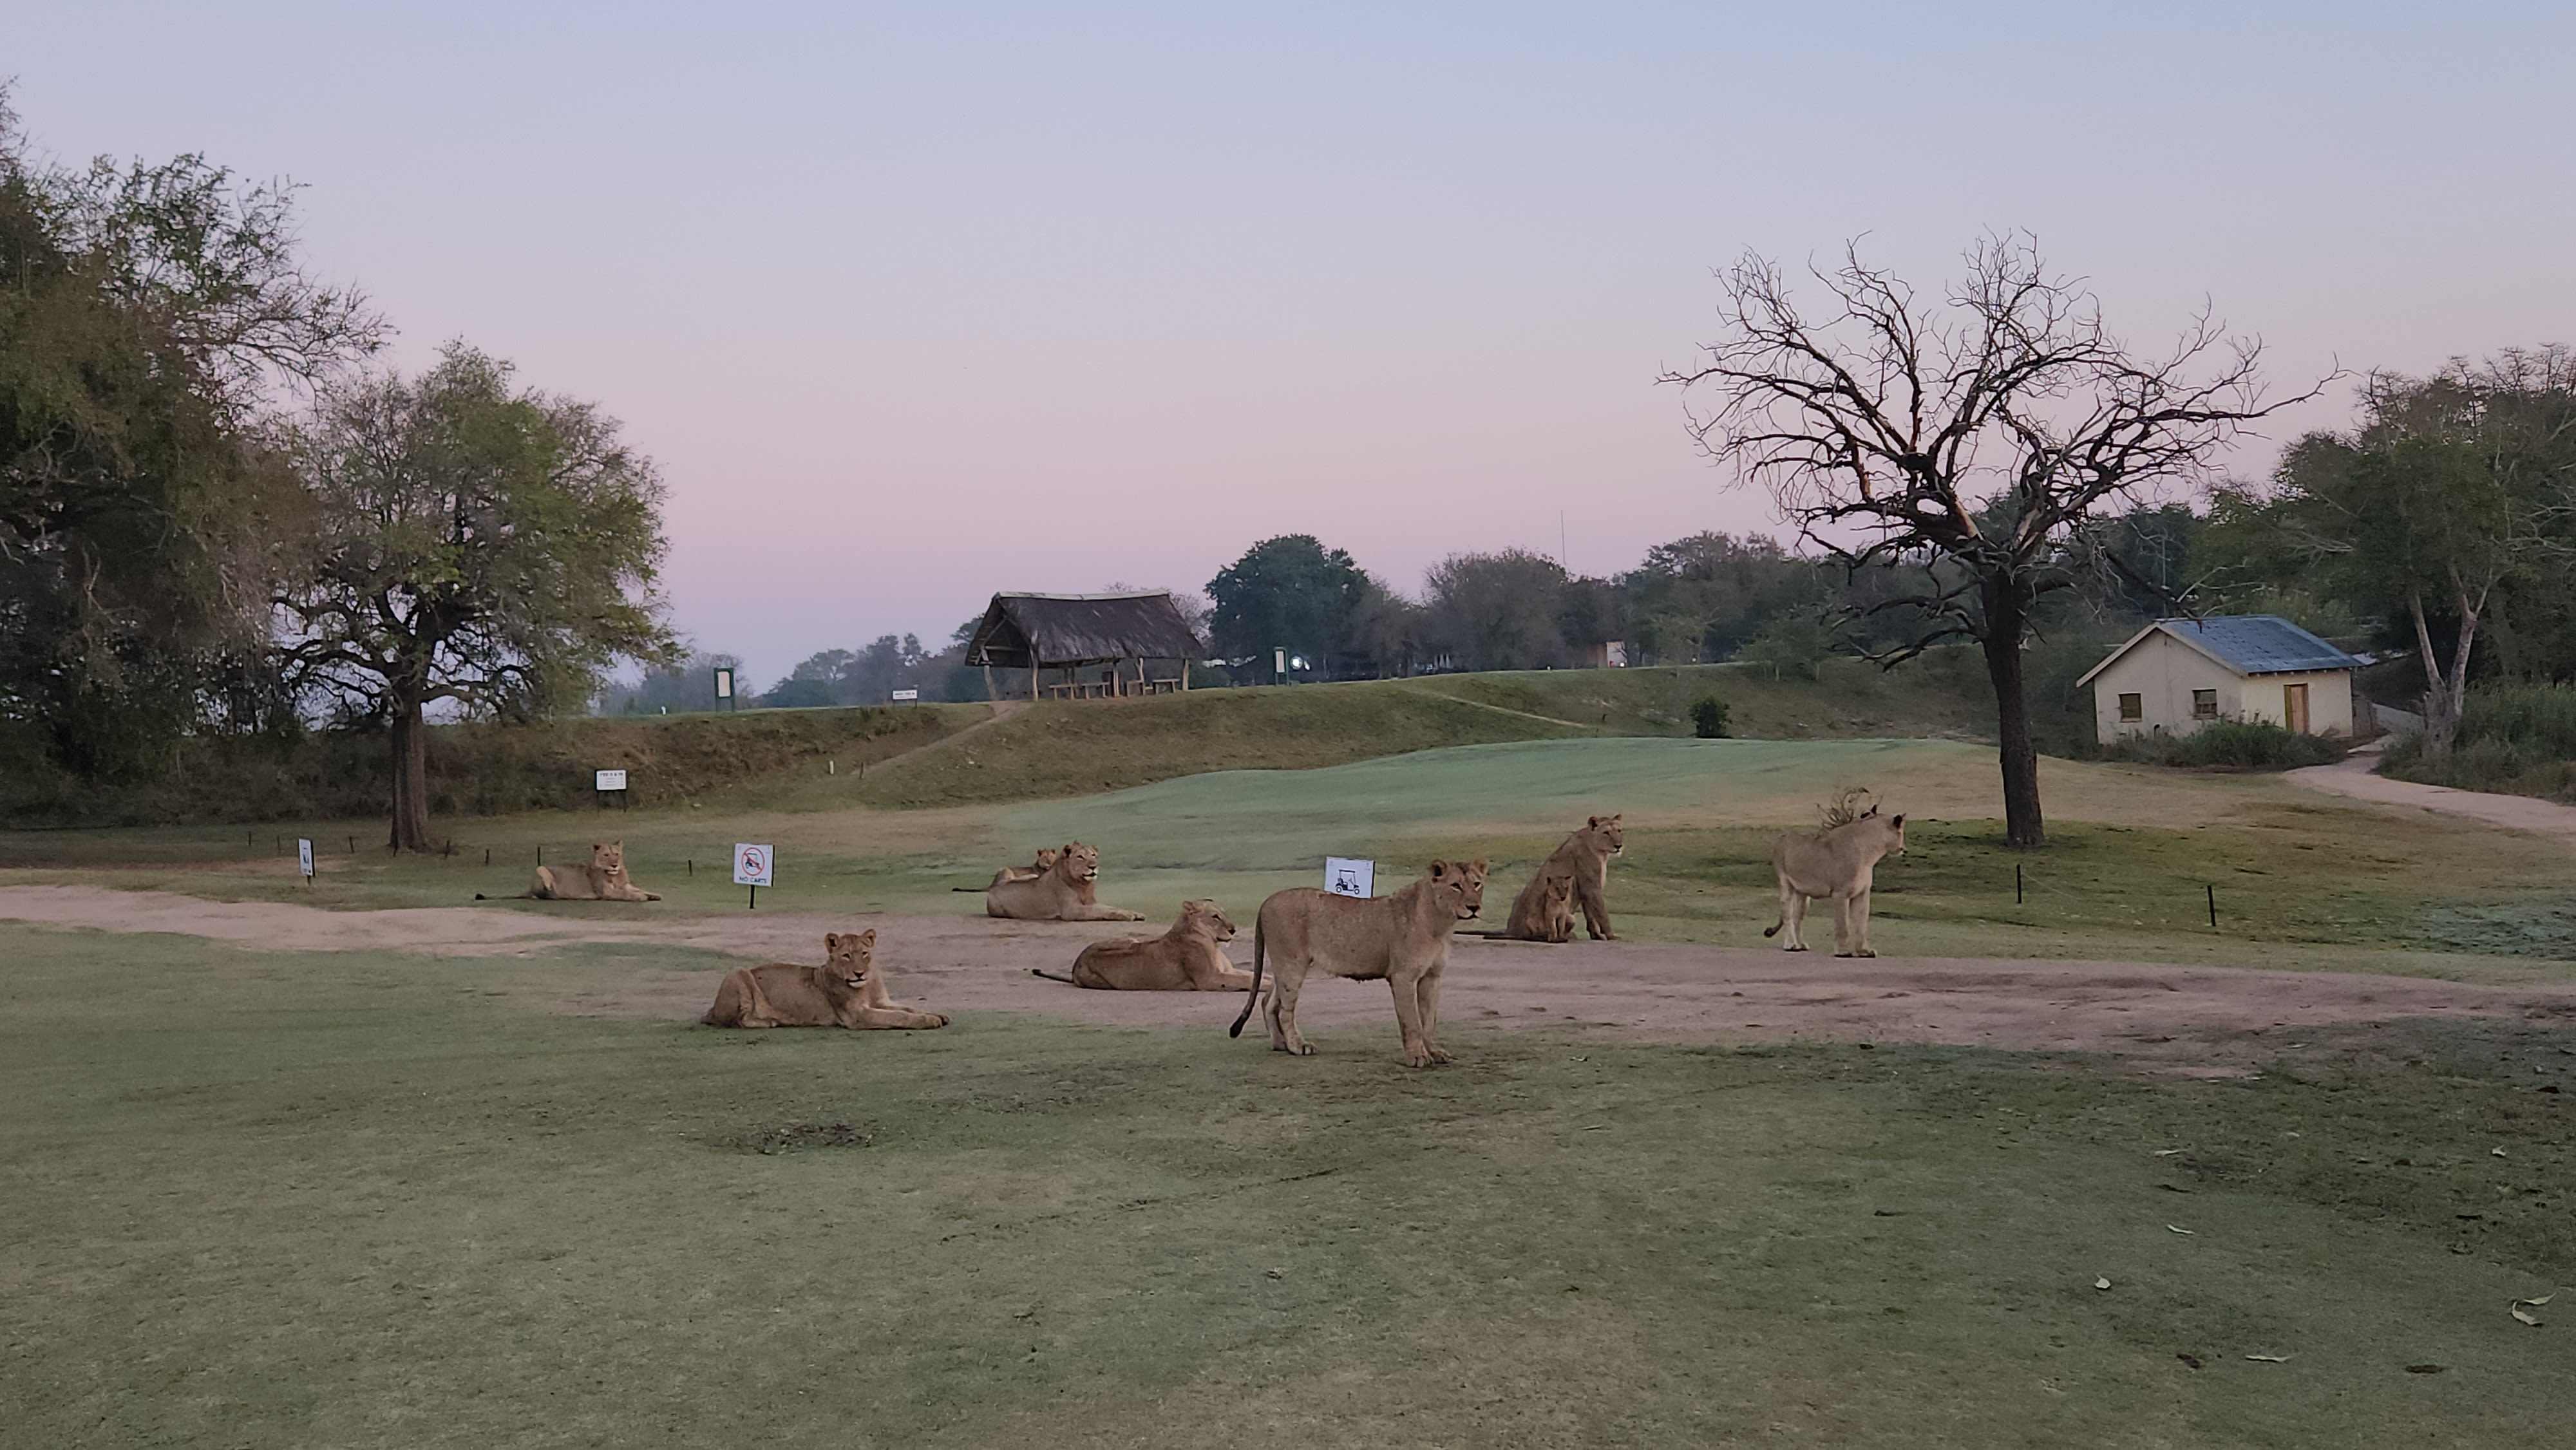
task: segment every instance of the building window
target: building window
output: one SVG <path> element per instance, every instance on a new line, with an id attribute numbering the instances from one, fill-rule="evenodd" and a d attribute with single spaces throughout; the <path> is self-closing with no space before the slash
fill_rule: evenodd
<path id="1" fill-rule="evenodd" d="M 2134 722 L 2141 721 L 2143 717 L 2142 694 L 2136 693 L 2123 693 L 2118 696 L 2118 718 L 2124 722 Z"/>
<path id="2" fill-rule="evenodd" d="M 2193 715 L 2195 719 L 2210 720 L 2218 717 L 2217 692 L 2213 689 L 2193 691 Z"/>

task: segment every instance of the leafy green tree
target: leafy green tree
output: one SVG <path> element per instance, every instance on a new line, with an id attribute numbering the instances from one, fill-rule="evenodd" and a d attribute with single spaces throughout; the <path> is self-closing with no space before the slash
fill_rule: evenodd
<path id="1" fill-rule="evenodd" d="M 293 718 L 259 668 L 271 580 L 283 565 L 272 521 L 290 513 L 297 483 L 271 439 L 266 417 L 276 398 L 375 349 L 385 328 L 357 295 L 312 281 L 294 255 L 289 189 L 246 185 L 201 157 L 65 168 L 35 159 L 0 87 L 0 492 L 0 718 L 37 726 L 57 764 L 91 778 L 140 771 L 176 733 L 214 712 L 234 726 Z"/>
<path id="2" fill-rule="evenodd" d="M 1563 629 L 1568 575 L 1556 560 L 1524 550 L 1513 549 L 1494 554 L 1463 553 L 1449 556 L 1426 575 L 1424 607 L 1432 640 L 1462 668 L 1473 670 L 1524 669 L 1567 666 L 1575 661 Z"/>
<path id="3" fill-rule="evenodd" d="M 1265 669 L 1274 648 L 1305 658 L 1317 672 L 1331 676 L 1335 659 L 1350 649 L 1354 625 L 1370 595 L 1371 581 L 1344 550 L 1325 548 L 1316 537 L 1299 533 L 1260 541 L 1209 581 L 1206 591 L 1213 603 L 1209 624 L 1212 646 L 1221 657 L 1259 660 Z"/>
<path id="4" fill-rule="evenodd" d="M 1682 663 L 1724 659 L 1779 609 L 1816 599 L 1819 587 L 1814 566 L 1787 553 L 1776 541 L 1753 534 L 1740 538 L 1722 533 L 1706 532 L 1651 547 L 1638 567 L 1621 578 L 1629 603 L 1631 640 L 1643 660 Z"/>
<path id="5" fill-rule="evenodd" d="M 509 365 L 455 343 L 418 379 L 378 374 L 326 390 L 300 449 L 308 494 L 303 555 L 314 562 L 274 597 L 290 626 L 282 648 L 296 679 L 337 698 L 345 716 L 388 726 L 393 760 L 392 847 L 427 850 L 426 711 L 443 703 L 469 714 L 527 717 L 588 700 L 615 660 L 672 661 L 678 645 L 659 620 L 655 579 L 665 548 L 659 516 L 662 489 L 650 461 L 623 443 L 617 425 L 590 405 L 514 388 Z"/>

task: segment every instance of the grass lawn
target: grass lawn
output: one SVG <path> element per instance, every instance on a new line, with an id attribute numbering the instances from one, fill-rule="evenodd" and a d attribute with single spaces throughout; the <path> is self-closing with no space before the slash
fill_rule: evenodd
<path id="1" fill-rule="evenodd" d="M 2136 765 L 2043 762 L 2053 845 L 2034 854 L 2001 845 L 1991 748 L 1952 741 L 1586 738 L 1458 746 L 1308 770 L 1216 771 L 1073 799 L 914 810 L 870 809 L 818 775 L 812 797 L 712 808 L 546 813 L 459 822 L 457 857 L 388 861 L 375 823 L 0 834 L 0 880 L 80 880 L 346 907 L 454 904 L 523 891 L 538 851 L 556 863 L 580 858 L 594 838 L 623 837 L 636 879 L 670 899 L 655 911 L 734 911 L 745 899 L 721 867 L 736 840 L 776 844 L 781 882 L 763 901 L 803 910 L 979 912 L 980 898 L 951 892 L 1049 844 L 1079 837 L 1103 848 L 1103 899 L 1162 917 L 1186 896 L 1215 896 L 1244 920 L 1269 890 L 1313 881 L 1325 854 L 1369 855 L 1397 880 L 1436 854 L 1494 858 L 1501 906 L 1566 831 L 1597 810 L 1626 813 L 1630 849 L 1613 870 L 1612 904 L 1622 931 L 1644 939 L 1755 944 L 1776 913 L 1769 842 L 1784 825 L 1813 824 L 1815 803 L 1846 783 L 1870 786 L 1910 818 L 1908 855 L 1883 865 L 1874 902 L 1882 951 L 2335 966 L 2459 975 L 2513 975 L 2576 959 L 2576 906 L 2563 849 L 2474 823 L 2400 818 L 2261 776 L 2177 772 Z M 290 870 L 295 834 L 316 837 L 324 875 L 308 890 Z"/>
<path id="2" fill-rule="evenodd" d="M 2576 1278 L 2576 1142 L 2564 1106 L 2576 1039 L 2503 1025 L 2379 1029 L 2301 1044 L 2252 1081 L 2142 1080 L 2093 1060 L 1922 1048 L 1681 1049 L 1561 1033 L 1460 1030 L 1456 1068 L 1409 1074 L 1358 1033 L 1295 1061 L 1210 1030 L 1122 1031 L 986 1013 L 930 1034 L 738 1034 L 532 1012 L 490 964 L 256 951 L 0 928 L 0 1412 L 13 1445 L 551 1445 L 1282 1444 L 2322 1445 L 2551 1442 L 2576 1413 L 2559 1327 L 2527 1329 L 2506 1308 Z M 564 977 L 609 976 L 685 953 L 597 947 L 545 959 Z"/>

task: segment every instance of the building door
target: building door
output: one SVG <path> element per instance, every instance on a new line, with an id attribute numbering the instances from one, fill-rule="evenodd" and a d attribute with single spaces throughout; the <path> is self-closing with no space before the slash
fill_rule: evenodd
<path id="1" fill-rule="evenodd" d="M 2296 733 L 2305 734 L 2309 732 L 2309 685 L 2304 682 L 2285 685 L 2285 716 L 2288 729 Z"/>

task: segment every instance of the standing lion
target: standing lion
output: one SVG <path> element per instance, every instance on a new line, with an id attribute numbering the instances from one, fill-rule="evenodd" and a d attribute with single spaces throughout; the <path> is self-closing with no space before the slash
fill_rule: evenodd
<path id="1" fill-rule="evenodd" d="M 1805 951 L 1801 929 L 1808 899 L 1830 899 L 1834 902 L 1836 956 L 1869 958 L 1876 955 L 1868 940 L 1869 901 L 1876 863 L 1884 857 L 1904 853 L 1904 815 L 1882 816 L 1876 803 L 1860 810 L 1861 792 L 1845 790 L 1825 810 L 1825 827 L 1813 833 L 1791 832 L 1776 839 L 1773 857 L 1781 900 L 1779 921 L 1762 933 L 1767 938 L 1787 931 L 1786 951 Z"/>
<path id="2" fill-rule="evenodd" d="M 1615 940 L 1606 905 L 1607 864 L 1625 849 L 1621 814 L 1589 817 L 1587 825 L 1570 835 L 1547 859 L 1515 900 L 1502 935 L 1509 939 L 1562 943 L 1572 938 L 1570 915 L 1560 935 L 1553 931 L 1549 896 L 1563 888 L 1580 908 L 1592 940 Z"/>
<path id="3" fill-rule="evenodd" d="M 1455 927 L 1480 913 L 1487 862 L 1432 861 L 1425 875 L 1388 897 L 1351 898 L 1308 887 L 1283 890 L 1268 898 L 1257 913 L 1251 995 L 1229 1032 L 1238 1037 L 1257 1002 L 1267 954 L 1275 949 L 1279 959 L 1265 1013 L 1273 1049 L 1301 1056 L 1315 1051 L 1298 1030 L 1295 1013 L 1301 985 L 1310 969 L 1356 980 L 1386 980 L 1390 987 L 1407 1066 L 1426 1067 L 1453 1060 L 1436 1042 L 1436 1023 L 1441 981 Z"/>

